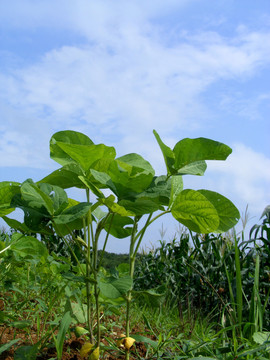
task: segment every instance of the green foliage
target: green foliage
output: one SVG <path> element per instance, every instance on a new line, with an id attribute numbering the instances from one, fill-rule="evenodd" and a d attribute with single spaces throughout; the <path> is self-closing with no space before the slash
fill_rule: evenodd
<path id="1" fill-rule="evenodd" d="M 43 244 L 30 235 L 33 233 L 49 236 L 54 240 L 61 239 L 77 264 L 78 275 L 65 274 L 64 278 L 84 282 L 86 293 L 87 319 L 90 341 L 100 347 L 100 298 L 115 301 L 120 298 L 126 298 L 126 336 L 129 337 L 130 308 L 132 299 L 135 261 L 141 242 L 148 227 L 157 219 L 170 212 L 178 222 L 197 232 L 206 233 L 227 231 L 237 223 L 240 216 L 238 211 L 232 203 L 222 195 L 206 190 L 183 189 L 182 175 L 203 175 L 206 169 L 206 160 L 225 160 L 232 151 L 227 145 L 206 138 L 184 139 L 178 142 L 172 150 L 164 144 L 155 130 L 154 134 L 163 154 L 168 173 L 157 177 L 150 163 L 138 154 L 132 153 L 116 158 L 116 152 L 113 147 L 95 143 L 87 136 L 78 132 L 68 130 L 55 133 L 50 139 L 50 157 L 63 166 L 35 184 L 30 178 L 20 184 L 5 181 L 0 184 L 0 215 L 19 232 L 23 232 L 23 244 L 19 241 L 21 235 L 14 235 L 8 248 L 14 257 L 28 258 L 31 246 L 39 255 L 43 252 L 43 260 L 38 261 L 45 262 L 48 255 Z M 110 234 L 119 238 L 130 237 L 129 266 L 129 273 L 124 276 L 102 277 L 101 264 Z M 85 190 L 86 199 L 83 203 L 69 198 L 65 189 L 75 187 Z M 24 224 L 6 217 L 16 208 L 20 208 L 24 213 Z M 160 303 L 161 294 L 146 290 L 140 293 L 151 302 L 156 301 Z M 98 253 L 100 234 L 105 232 L 105 240 L 101 254 Z M 97 326 L 96 337 L 93 332 L 93 326 Z M 62 345 L 62 335 L 56 345 Z M 129 358 L 128 350 L 125 359 Z M 1 253 L 6 252 L 6 247 Z"/>
<path id="2" fill-rule="evenodd" d="M 138 257 L 135 273 L 134 289 L 138 291 L 144 291 L 148 289 L 156 289 L 165 284 L 165 307 L 176 306 L 181 319 L 186 314 L 202 313 L 206 315 L 215 308 L 216 320 L 222 322 L 225 316 L 228 324 L 242 324 L 244 335 L 251 337 L 254 332 L 264 329 L 270 329 L 270 310 L 269 301 L 270 285 L 269 238 L 260 236 L 241 242 L 239 238 L 230 238 L 227 234 L 215 235 L 211 234 L 207 235 L 189 234 L 185 232 L 180 234 L 180 238 L 168 243 L 161 241 L 159 247 L 148 253 Z M 265 235 L 269 235 L 269 224 L 266 217 L 260 227 Z"/>
<path id="3" fill-rule="evenodd" d="M 128 264 L 129 262 L 129 258 L 128 254 L 122 254 L 110 253 L 106 251 L 105 251 L 103 255 L 101 266 L 105 268 L 108 272 L 113 273 L 117 267 L 121 264 L 125 263 Z M 99 257 L 101 257 L 101 251 L 99 251 Z"/>
<path id="4" fill-rule="evenodd" d="M 69 312 L 66 312 L 63 317 L 60 323 L 59 331 L 58 332 L 57 337 L 56 337 L 53 335 L 56 347 L 57 353 L 57 359 L 60 360 L 62 359 L 63 348 L 65 337 L 70 325 L 72 320 L 71 316 Z"/>

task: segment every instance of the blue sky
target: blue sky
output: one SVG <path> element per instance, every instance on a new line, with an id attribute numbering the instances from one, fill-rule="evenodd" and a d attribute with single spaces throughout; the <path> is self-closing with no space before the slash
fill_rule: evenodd
<path id="1" fill-rule="evenodd" d="M 68 129 L 84 132 L 95 142 L 115 146 L 118 156 L 135 151 L 150 161 L 158 175 L 165 172 L 162 156 L 151 131 L 156 129 L 166 144 L 172 147 L 184 137 L 206 137 L 223 142 L 232 147 L 233 152 L 226 162 L 208 162 L 208 169 L 203 177 L 184 177 L 184 187 L 197 189 L 204 188 L 217 191 L 232 200 L 243 214 L 248 204 L 250 214 L 253 218 L 250 223 L 258 222 L 264 207 L 270 204 L 270 168 L 269 124 L 270 92 L 270 0 L 169 0 L 165 1 L 83 0 L 72 1 L 64 0 L 12 0 L 0 2 L 0 106 L 1 110 L 0 133 L 0 181 L 9 180 L 22 181 L 30 177 L 36 181 L 58 167 L 49 157 L 49 139 L 56 131 Z M 168 218 L 162 220 L 168 238 L 174 234 L 177 224 Z M 147 235 L 145 244 L 154 243 L 159 237 L 160 222 Z M 126 251 L 127 243 L 112 240 L 109 250 Z M 76 191 L 71 194 L 82 200 L 82 195 Z"/>

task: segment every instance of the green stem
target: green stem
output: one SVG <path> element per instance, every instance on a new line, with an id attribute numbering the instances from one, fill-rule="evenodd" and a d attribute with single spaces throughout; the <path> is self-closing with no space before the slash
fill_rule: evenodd
<path id="1" fill-rule="evenodd" d="M 93 343 L 93 332 L 92 321 L 93 313 L 91 297 L 91 284 L 89 280 L 91 274 L 91 270 L 93 270 L 93 267 L 91 265 L 91 235 L 93 235 L 92 222 L 92 220 L 91 207 L 88 215 L 87 218 L 87 225 L 84 220 L 84 236 L 88 238 L 83 240 L 87 243 L 86 256 L 86 284 L 87 306 L 87 320 L 90 337 L 90 342 Z M 87 202 L 90 202 L 90 194 L 89 189 L 86 189 L 86 192 Z"/>
<path id="2" fill-rule="evenodd" d="M 147 227 L 149 226 L 156 220 L 160 217 L 166 214 L 172 212 L 169 210 L 167 210 L 161 213 L 156 216 L 150 221 L 150 218 L 148 224 L 147 222 Z M 135 241 L 140 237 L 142 232 L 144 233 L 146 229 L 145 226 L 138 232 L 138 234 L 136 236 Z M 151 214 L 150 214 L 151 216 L 150 217 L 153 215 Z M 148 222 L 148 219 L 147 220 Z"/>
<path id="3" fill-rule="evenodd" d="M 129 270 L 129 274 L 132 279 L 133 279 L 134 269 L 135 263 L 134 248 L 136 241 L 136 236 L 137 226 L 138 220 L 136 216 L 134 218 L 134 224 L 130 240 L 129 261 L 129 266 L 130 264 Z M 132 297 L 132 289 L 130 289 L 127 294 L 126 301 L 126 337 L 129 337 L 130 333 L 130 308 Z M 126 360 L 129 360 L 129 352 L 130 351 L 126 350 Z"/>
<path id="4" fill-rule="evenodd" d="M 99 272 L 102 262 L 104 256 L 105 250 L 108 240 L 114 216 L 114 213 L 112 213 L 111 216 L 111 220 L 109 224 L 109 227 L 107 231 L 103 247 L 100 259 L 97 270 Z M 110 212 L 109 212 L 102 222 L 102 228 L 104 228 L 104 225 L 110 214 Z"/>
<path id="5" fill-rule="evenodd" d="M 150 224 L 151 224 L 160 217 L 164 215 L 165 214 L 170 213 L 170 210 L 167 210 L 155 216 L 151 221 L 151 217 L 154 214 L 150 213 L 142 229 L 136 234 L 138 221 L 139 220 L 135 215 L 134 222 L 133 230 L 132 232 L 130 241 L 129 260 L 130 267 L 129 271 L 129 275 L 133 281 L 135 266 L 136 256 L 138 252 L 140 246 L 146 230 Z M 129 337 L 130 329 L 130 307 L 132 299 L 132 289 L 128 291 L 126 299 L 126 337 Z M 129 360 L 129 353 L 130 352 L 126 351 L 126 360 Z"/>
<path id="6" fill-rule="evenodd" d="M 134 220 L 134 224 L 130 240 L 129 260 L 129 266 L 130 264 L 129 273 L 130 276 L 133 280 L 134 268 L 135 261 L 134 254 L 134 248 L 136 240 L 136 236 L 137 224 L 138 220 L 135 216 Z M 130 327 L 130 305 L 132 298 L 132 289 L 128 291 L 126 299 L 126 336 L 129 337 Z M 128 352 L 126 355 L 126 359 L 130 358 L 129 357 Z"/>
<path id="7" fill-rule="evenodd" d="M 98 243 L 100 232 L 101 234 L 102 226 L 100 222 L 97 227 L 95 237 L 93 243 L 93 267 L 95 283 L 94 286 L 94 291 L 96 310 L 97 331 L 97 337 L 96 346 L 99 347 L 100 345 L 100 317 L 99 298 L 98 277 Z"/>
<path id="8" fill-rule="evenodd" d="M 140 234 L 139 241 L 138 239 L 137 244 L 134 253 L 134 261 L 135 263 L 135 258 L 136 256 L 142 241 L 144 235 L 147 228 L 151 223 L 157 219 L 157 217 L 150 221 L 152 216 L 152 212 L 148 217 L 144 226 L 139 233 Z M 138 238 L 136 236 L 135 243 Z M 159 216 L 163 215 L 163 213 L 160 215 Z M 133 273 L 132 276 L 133 278 Z M 133 271 L 134 273 L 134 270 Z"/>

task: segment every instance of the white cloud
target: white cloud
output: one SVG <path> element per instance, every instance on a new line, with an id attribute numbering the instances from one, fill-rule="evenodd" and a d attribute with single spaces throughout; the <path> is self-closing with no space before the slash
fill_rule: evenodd
<path id="1" fill-rule="evenodd" d="M 270 102 L 270 92 L 261 93 L 255 96 L 254 95 L 249 97 L 243 96 L 242 92 L 232 91 L 229 93 L 223 94 L 221 98 L 220 105 L 221 109 L 234 116 L 237 115 L 238 119 L 244 118 L 242 119 L 253 121 L 258 123 L 258 121 L 264 121 L 263 114 L 262 116 L 261 110 L 265 108 L 266 112 L 269 108 Z"/>
<path id="2" fill-rule="evenodd" d="M 245 81 L 255 75 L 265 66 L 269 66 L 270 54 L 269 31 L 251 31 L 244 25 L 235 30 L 234 36 L 226 37 L 215 31 L 203 31 L 198 27 L 191 32 L 175 27 L 168 34 L 157 20 L 177 9 L 181 16 L 181 10 L 189 1 L 171 0 L 167 2 L 157 1 L 144 3 L 140 0 L 132 2 L 120 1 L 102 1 L 92 2 L 81 0 L 74 2 L 60 1 L 23 1 L 24 6 L 19 6 L 20 0 L 13 0 L 14 9 L 0 5 L 0 21 L 4 27 L 35 31 L 44 28 L 84 37 L 83 41 L 74 45 L 66 45 L 50 50 L 36 61 L 15 69 L 13 62 L 6 74 L 0 74 L 0 98 L 3 122 L 1 120 L 0 166 L 30 166 L 38 168 L 49 168 L 52 163 L 49 158 L 49 138 L 56 130 L 71 129 L 84 132 L 95 141 L 115 146 L 119 155 L 128 152 L 138 152 L 151 162 L 158 173 L 164 172 L 163 158 L 152 132 L 153 127 L 157 130 L 166 144 L 172 147 L 186 133 L 204 129 L 208 109 L 201 97 L 210 86 L 222 80 Z M 252 211 L 260 213 L 269 200 L 269 159 L 242 144 L 236 144 L 233 153 L 226 162 L 210 163 L 205 178 L 206 188 L 213 189 L 239 202 L 239 208 L 243 209 L 248 202 Z M 236 109 L 239 115 L 252 118 L 255 122 L 259 115 L 257 110 L 269 96 L 269 92 L 247 96 L 244 89 L 240 95 L 226 94 L 219 109 Z M 211 127 L 219 129 L 219 123 L 212 122 Z M 227 127 L 232 129 L 234 125 L 228 122 Z M 213 181 L 208 175 L 213 175 Z M 174 37 L 170 38 L 173 31 Z"/>
<path id="3" fill-rule="evenodd" d="M 240 77 L 253 72 L 255 68 L 270 61 L 270 44 L 266 40 L 267 33 L 246 33 L 230 40 L 223 38 L 216 33 L 203 33 L 199 35 L 187 36 L 170 48 L 156 38 L 144 33 L 138 28 L 119 28 L 120 42 L 116 35 L 108 32 L 104 38 L 108 43 L 93 43 L 83 46 L 65 46 L 51 51 L 44 55 L 41 61 L 7 75 L 2 75 L 0 90 L 3 100 L 26 113 L 30 113 L 50 125 L 52 129 L 77 128 L 90 134 L 95 133 L 98 138 L 116 136 L 119 144 L 124 146 L 127 142 L 137 148 L 139 138 L 142 153 L 147 151 L 145 144 L 151 136 L 152 129 L 156 128 L 168 137 L 172 128 L 175 134 L 179 130 L 203 127 L 199 97 L 210 84 L 221 79 Z M 197 122 L 196 117 L 201 123 Z"/>
<path id="4" fill-rule="evenodd" d="M 215 182 L 215 188 L 223 194 L 231 194 L 238 201 L 240 210 L 244 210 L 245 206 L 248 205 L 251 213 L 255 213 L 260 214 L 266 206 L 270 204 L 270 158 L 261 153 L 259 153 L 241 143 L 237 143 L 232 146 L 233 152 L 225 162 L 209 162 L 207 172 L 209 173 L 208 178 L 212 186 Z M 214 178 L 211 182 L 211 176 L 214 175 Z"/>

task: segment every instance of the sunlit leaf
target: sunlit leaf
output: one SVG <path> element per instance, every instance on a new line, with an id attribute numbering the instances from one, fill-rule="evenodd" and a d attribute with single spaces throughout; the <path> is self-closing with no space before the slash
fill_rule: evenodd
<path id="1" fill-rule="evenodd" d="M 58 142 L 57 144 L 59 148 L 63 150 L 71 159 L 80 165 L 85 172 L 89 170 L 91 166 L 98 160 L 102 158 L 108 158 L 113 159 L 116 154 L 114 147 L 108 147 L 104 144 L 94 145 L 96 144 L 88 145 L 69 144 Z"/>
<path id="2" fill-rule="evenodd" d="M 133 216 L 134 214 L 135 213 L 131 211 L 123 206 L 120 206 L 122 205 L 115 202 L 115 197 L 112 195 L 108 196 L 110 197 L 100 199 L 100 203 L 105 205 L 114 213 L 123 216 Z"/>
<path id="3" fill-rule="evenodd" d="M 175 159 L 175 155 L 173 151 L 168 146 L 164 144 L 159 135 L 154 129 L 153 131 L 154 135 L 157 141 L 162 152 L 167 169 L 167 173 L 170 174 L 175 174 L 176 172 L 175 168 L 174 167 Z"/>
<path id="4" fill-rule="evenodd" d="M 196 161 L 187 165 L 182 167 L 183 168 L 178 169 L 177 173 L 180 175 L 195 175 L 200 176 L 204 175 L 205 172 L 207 168 L 207 165 L 205 161 Z"/>
<path id="5" fill-rule="evenodd" d="M 171 192 L 171 179 L 166 176 L 162 175 L 163 176 L 158 176 L 154 177 L 151 183 L 147 189 L 134 197 L 139 198 L 151 200 L 159 204 L 160 205 L 168 205 L 169 203 Z"/>
<path id="6" fill-rule="evenodd" d="M 173 151 L 175 155 L 175 165 L 174 165 L 177 170 L 182 168 L 189 164 L 200 161 L 205 160 L 225 160 L 231 154 L 232 150 L 230 147 L 224 144 L 210 139 L 204 138 L 198 138 L 194 139 L 186 138 L 177 143 L 174 148 Z"/>
<path id="7" fill-rule="evenodd" d="M 170 208 L 175 201 L 177 197 L 181 192 L 183 189 L 183 181 L 182 176 L 178 175 L 176 175 L 171 177 L 171 184 L 170 199 L 169 206 Z"/>
<path id="8" fill-rule="evenodd" d="M 160 209 L 160 205 L 156 203 L 156 202 L 149 199 L 137 198 L 133 199 L 135 200 L 123 200 L 119 201 L 119 204 L 129 211 L 137 215 L 142 215 L 152 213 Z"/>
<path id="9" fill-rule="evenodd" d="M 187 227 L 191 230 L 198 233 L 208 233 L 213 232 L 218 229 L 220 223 L 218 213 L 214 206 L 204 195 L 197 191 L 193 190 L 186 189 L 179 194 L 175 200 L 171 209 L 172 214 L 175 219 Z"/>
<path id="10" fill-rule="evenodd" d="M 71 162 L 73 162 L 73 160 L 59 145 L 59 143 L 69 144 L 86 145 L 92 145 L 93 141 L 87 136 L 82 133 L 74 131 L 68 130 L 64 131 L 60 131 L 56 133 L 51 137 L 50 142 L 50 157 L 54 160 L 62 165 L 65 165 Z"/>
<path id="11" fill-rule="evenodd" d="M 218 193 L 212 191 L 206 190 L 197 190 L 206 197 L 214 206 L 218 214 L 219 218 L 219 227 L 214 231 L 217 232 L 225 232 L 232 228 L 232 227 L 236 225 L 240 218 L 240 214 L 238 210 L 235 206 L 230 200 Z"/>

